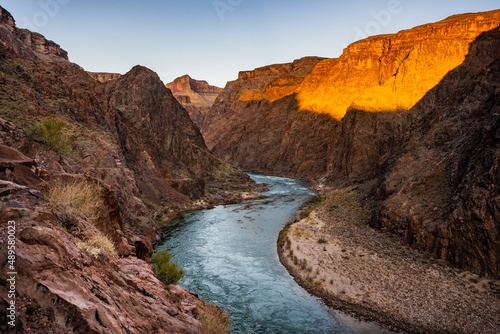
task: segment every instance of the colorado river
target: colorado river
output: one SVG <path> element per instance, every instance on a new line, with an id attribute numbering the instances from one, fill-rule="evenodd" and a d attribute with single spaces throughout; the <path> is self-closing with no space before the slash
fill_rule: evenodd
<path id="1" fill-rule="evenodd" d="M 293 219 L 301 205 L 314 195 L 303 182 L 290 179 L 251 174 L 249 175 L 259 183 L 266 183 L 270 190 L 264 194 L 268 198 L 231 205 L 219 206 L 211 210 L 196 211 L 185 215 L 175 221 L 166 232 L 162 243 L 158 248 L 168 248 L 174 258 L 186 271 L 186 276 L 180 284 L 197 293 L 207 301 L 214 303 L 229 311 L 232 316 L 232 333 L 388 333 L 375 325 L 358 321 L 327 308 L 324 304 L 297 285 L 278 259 L 276 242 L 279 232 L 289 220 Z"/>

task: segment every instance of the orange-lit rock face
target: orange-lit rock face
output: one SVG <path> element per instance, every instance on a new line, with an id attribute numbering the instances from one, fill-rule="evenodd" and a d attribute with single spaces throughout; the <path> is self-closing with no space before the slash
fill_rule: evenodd
<path id="1" fill-rule="evenodd" d="M 488 31 L 500 25 L 500 10 L 485 13 L 457 15 L 433 24 L 429 24 L 400 32 L 396 34 L 376 36 L 351 44 L 338 59 L 329 59 L 318 63 L 312 73 L 305 78 L 297 92 L 297 97 L 301 109 L 330 114 L 339 121 L 349 109 L 358 109 L 368 111 L 391 111 L 411 108 L 451 70 L 461 64 L 467 55 L 470 43 L 483 32 Z"/>
<path id="2" fill-rule="evenodd" d="M 305 78 L 322 58 L 316 57 L 304 57 L 291 63 L 271 65 L 259 68 L 252 71 L 243 71 L 239 73 L 239 80 L 253 81 L 252 88 L 242 92 L 238 99 L 239 101 L 266 100 L 273 102 L 287 96 L 297 92 Z"/>
<path id="3" fill-rule="evenodd" d="M 222 88 L 209 85 L 206 81 L 195 80 L 186 75 L 177 78 L 172 82 L 166 85 L 172 92 L 173 94 L 183 105 L 188 104 L 194 104 L 200 106 L 205 106 L 210 107 L 213 103 L 218 95 L 222 90 Z"/>

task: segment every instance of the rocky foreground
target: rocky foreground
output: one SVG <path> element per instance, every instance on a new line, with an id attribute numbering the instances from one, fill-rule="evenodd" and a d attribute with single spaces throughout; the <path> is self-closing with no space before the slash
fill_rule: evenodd
<path id="1" fill-rule="evenodd" d="M 351 187 L 340 190 L 323 190 L 322 200 L 306 217 L 291 224 L 281 233 L 279 244 L 280 259 L 300 284 L 312 293 L 321 297 L 329 305 L 413 333 L 498 333 L 500 321 L 500 281 L 482 278 L 469 272 L 452 268 L 441 262 L 408 248 L 401 247 L 399 240 L 390 234 L 380 232 L 366 225 L 366 221 L 369 216 L 371 202 L 362 202 L 359 192 Z"/>
<path id="2" fill-rule="evenodd" d="M 210 315 L 221 315 L 219 308 L 201 301 L 195 294 L 157 279 L 151 261 L 153 246 L 159 240 L 162 229 L 176 214 L 184 210 L 241 200 L 255 191 L 255 184 L 248 176 L 217 157 L 208 150 L 199 130 L 155 72 L 138 65 L 122 76 L 87 73 L 79 66 L 68 61 L 67 53 L 58 45 L 38 34 L 16 27 L 14 17 L 0 6 L 0 332 L 61 333 L 196 333 Z M 16 300 L 14 327 L 7 323 L 8 307 Z M 7 236 L 14 225 L 15 255 L 10 252 Z M 9 272 L 17 272 L 14 286 Z M 10 287 L 15 286 L 15 300 L 10 295 Z"/>

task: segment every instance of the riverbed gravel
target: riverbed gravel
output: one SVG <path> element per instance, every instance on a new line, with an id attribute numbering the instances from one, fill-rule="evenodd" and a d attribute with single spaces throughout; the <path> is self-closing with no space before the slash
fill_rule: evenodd
<path id="1" fill-rule="evenodd" d="M 398 326 L 415 333 L 469 333 L 500 334 L 500 282 L 475 275 L 469 272 L 459 270 L 402 245 L 395 235 L 383 233 L 369 227 L 366 222 L 369 212 L 360 201 L 359 196 L 353 189 L 324 191 L 323 200 L 307 217 L 291 225 L 286 231 L 280 252 L 282 261 L 303 285 L 309 285 L 309 289 L 325 299 L 335 299 L 342 303 L 354 306 L 349 310 L 370 310 L 370 317 L 374 315 L 384 322 Z"/>

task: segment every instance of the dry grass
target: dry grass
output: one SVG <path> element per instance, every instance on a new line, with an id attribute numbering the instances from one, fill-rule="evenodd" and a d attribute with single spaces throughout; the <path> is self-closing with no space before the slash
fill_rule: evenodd
<path id="1" fill-rule="evenodd" d="M 85 241 L 77 243 L 77 248 L 82 251 L 95 258 L 97 258 L 102 255 L 114 256 L 116 252 L 114 245 L 107 237 L 103 236 L 95 236 L 90 238 Z"/>
<path id="2" fill-rule="evenodd" d="M 67 182 L 58 180 L 48 188 L 46 195 L 51 204 L 60 211 L 70 213 L 77 216 L 95 221 L 103 210 L 105 205 L 102 197 L 103 191 L 102 187 L 97 183 L 84 180 L 78 180 Z"/>
<path id="3" fill-rule="evenodd" d="M 221 313 L 217 308 L 211 307 L 207 307 L 200 313 L 199 317 L 198 334 L 221 334 L 230 333 L 231 322 L 230 319 L 230 315 L 225 311 Z"/>

